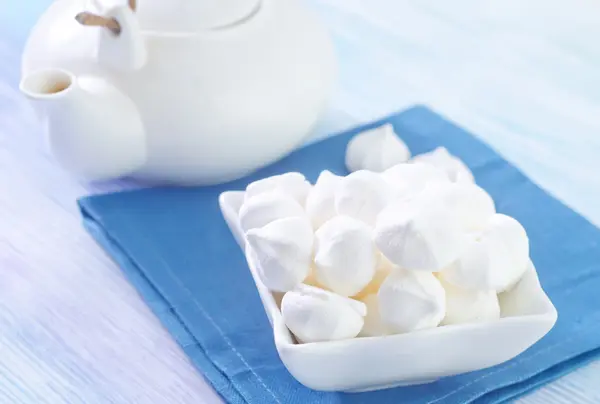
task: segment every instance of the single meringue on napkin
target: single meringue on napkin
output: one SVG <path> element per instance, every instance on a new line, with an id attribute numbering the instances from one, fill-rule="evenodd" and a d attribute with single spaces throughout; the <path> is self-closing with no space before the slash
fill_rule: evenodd
<path id="1" fill-rule="evenodd" d="M 370 230 L 365 224 L 355 219 L 345 216 L 336 216 L 323 224 L 315 233 L 315 256 L 314 261 L 316 280 L 329 289 L 343 296 L 354 296 L 369 284 L 374 276 L 377 263 L 377 257 Z"/>
<path id="2" fill-rule="evenodd" d="M 356 337 L 363 327 L 364 321 L 363 317 L 368 313 L 366 307 L 362 302 L 342 297 L 327 291 L 307 285 L 300 285 L 293 290 L 287 292 L 282 299 L 281 310 L 283 321 L 300 342 L 304 343 L 330 341 L 347 339 Z"/>
<path id="3" fill-rule="evenodd" d="M 311 185 L 301 173 L 292 172 L 282 174 L 269 177 L 252 182 L 246 187 L 245 196 L 246 200 L 263 193 L 273 191 L 278 191 L 284 194 L 292 197 L 302 205 L 304 205 L 307 196 L 311 188 Z"/>
<path id="4" fill-rule="evenodd" d="M 433 183 L 450 182 L 444 172 L 433 166 L 428 164 L 416 163 L 405 163 L 393 166 L 382 173 L 382 177 L 392 192 L 394 199 L 403 199 L 414 196 L 423 190 L 427 185 Z"/>
<path id="5" fill-rule="evenodd" d="M 458 217 L 441 204 L 423 198 L 415 197 L 414 199 L 398 201 L 390 205 L 383 210 L 378 217 L 374 232 L 374 240 L 377 247 L 386 258 L 399 267 L 412 270 L 435 272 L 447 267 L 460 256 L 466 247 L 467 239 Z"/>
<path id="6" fill-rule="evenodd" d="M 440 282 L 431 272 L 413 271 L 399 269 L 393 271 L 386 279 L 379 289 L 378 296 L 380 316 L 385 327 L 392 333 L 404 333 L 438 326 L 446 314 L 445 292 Z"/>
<path id="7" fill-rule="evenodd" d="M 310 219 L 315 229 L 318 229 L 322 224 L 336 215 L 335 204 L 335 195 L 339 184 L 343 178 L 334 174 L 329 171 L 325 170 L 319 176 L 315 184 L 309 192 L 307 197 L 305 206 L 306 212 Z"/>
<path id="8" fill-rule="evenodd" d="M 429 164 L 440 169 L 445 172 L 451 182 L 474 182 L 474 177 L 472 173 L 462 160 L 450 154 L 446 148 L 442 147 L 438 147 L 432 151 L 415 156 L 412 160 L 414 162 Z"/>
<path id="9" fill-rule="evenodd" d="M 352 173 L 342 178 L 336 191 L 335 200 L 335 207 L 338 214 L 348 216 L 359 220 L 370 226 L 373 226 L 378 214 L 389 202 L 389 190 L 380 174 L 365 170 L 361 170 Z"/>
<path id="10" fill-rule="evenodd" d="M 493 290 L 487 291 L 468 290 L 462 289 L 442 280 L 441 282 L 446 294 L 446 315 L 440 324 L 445 325 L 482 322 L 497 320 L 500 318 L 500 308 L 497 294 Z"/>
<path id="11" fill-rule="evenodd" d="M 492 290 L 498 293 L 505 291 L 519 281 L 527 268 L 529 261 L 529 239 L 523 226 L 515 219 L 502 214 L 495 214 L 489 220 L 483 232 L 473 234 L 466 249 L 456 262 L 444 269 L 441 273 L 443 279 L 461 288 L 479 290 Z"/>
<path id="12" fill-rule="evenodd" d="M 465 182 L 456 183 L 446 182 L 441 183 L 432 183 L 425 187 L 419 197 L 432 202 L 441 204 L 450 212 L 458 217 L 465 231 L 480 231 L 488 222 L 492 215 L 496 213 L 495 205 L 493 200 L 489 194 L 475 183 Z"/>
<path id="13" fill-rule="evenodd" d="M 397 136 L 392 125 L 388 123 L 370 130 L 366 130 L 354 136 L 347 146 L 345 160 L 346 166 L 350 172 L 361 170 L 367 170 L 375 172 L 381 172 L 394 165 L 408 161 L 411 155 L 409 150 L 405 143 Z"/>
<path id="14" fill-rule="evenodd" d="M 305 216 L 305 212 L 302 206 L 296 200 L 289 196 L 278 192 L 265 192 L 248 199 L 241 206 L 239 214 L 240 226 L 245 233 L 254 228 L 260 228 L 273 221 L 279 219 L 289 217 Z"/>
<path id="15" fill-rule="evenodd" d="M 246 233 L 248 260 L 253 263 L 264 285 L 271 291 L 286 292 L 297 286 L 309 275 L 312 259 L 314 236 L 312 226 L 306 217 L 291 217 L 276 220 L 260 228 L 251 229 Z"/>
<path id="16" fill-rule="evenodd" d="M 364 318 L 364 324 L 358 336 L 363 337 L 381 336 L 389 334 L 382 320 L 379 308 L 379 300 L 377 294 L 373 293 L 374 294 L 369 294 L 360 299 L 366 306 L 367 314 Z"/>

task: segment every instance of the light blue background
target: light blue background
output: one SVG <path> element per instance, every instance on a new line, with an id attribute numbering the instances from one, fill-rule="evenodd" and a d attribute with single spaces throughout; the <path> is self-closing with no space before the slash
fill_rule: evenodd
<path id="1" fill-rule="evenodd" d="M 455 0 L 449 3 L 436 0 L 306 0 L 322 17 L 333 34 L 341 66 L 338 88 L 329 112 L 315 136 L 319 136 L 396 111 L 414 103 L 426 103 L 483 138 L 528 175 L 595 223 L 600 224 L 600 81 L 600 3 L 590 0 L 490 0 Z M 0 403 L 198 403 L 201 396 L 208 403 L 217 399 L 112 263 L 82 230 L 74 200 L 90 192 L 118 189 L 121 183 L 92 188 L 71 178 L 58 167 L 44 149 L 40 125 L 28 104 L 17 92 L 21 48 L 32 25 L 51 1 L 47 0 L 0 0 Z M 593 386 L 600 376 L 600 363 L 596 363 L 545 388 L 524 400 L 535 404 L 600 402 L 600 390 Z M 95 290 L 83 295 L 79 290 Z"/>

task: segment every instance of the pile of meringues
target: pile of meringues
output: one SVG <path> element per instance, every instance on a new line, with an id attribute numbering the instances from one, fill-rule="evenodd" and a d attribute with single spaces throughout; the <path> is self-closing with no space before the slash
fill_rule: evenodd
<path id="1" fill-rule="evenodd" d="M 240 224 L 245 234 L 247 260 L 256 269 L 260 279 L 270 291 L 282 293 L 281 311 L 284 322 L 300 343 L 305 343 L 405 333 L 444 325 L 498 320 L 501 316 L 497 294 L 509 289 L 519 281 L 529 264 L 529 241 L 523 226 L 515 219 L 496 212 L 494 200 L 476 184 L 472 174 L 463 162 L 442 148 L 411 158 L 409 150 L 395 133 L 391 125 L 387 124 L 358 134 L 349 143 L 346 152 L 346 164 L 351 174 L 343 177 L 324 170 L 312 186 L 302 174 L 292 172 L 263 179 L 250 184 L 246 189 L 244 202 L 239 212 Z"/>

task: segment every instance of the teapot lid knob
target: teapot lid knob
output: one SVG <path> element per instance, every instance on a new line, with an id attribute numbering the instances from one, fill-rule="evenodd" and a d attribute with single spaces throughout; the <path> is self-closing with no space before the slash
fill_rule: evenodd
<path id="1" fill-rule="evenodd" d="M 120 34 L 122 29 L 120 24 L 116 18 L 110 18 L 106 17 L 90 12 L 85 11 L 78 13 L 75 17 L 76 21 L 83 25 L 90 26 L 97 26 L 107 28 L 111 32 L 116 35 Z M 128 6 L 135 12 L 137 8 L 137 0 L 128 0 Z"/>

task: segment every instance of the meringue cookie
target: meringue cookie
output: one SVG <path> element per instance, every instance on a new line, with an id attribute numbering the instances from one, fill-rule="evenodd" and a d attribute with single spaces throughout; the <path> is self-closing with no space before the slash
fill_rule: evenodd
<path id="1" fill-rule="evenodd" d="M 447 282 L 441 282 L 446 294 L 446 315 L 440 324 L 444 325 L 483 322 L 497 320 L 500 318 L 500 310 L 499 301 L 497 295 L 494 291 L 487 291 L 465 290 L 457 287 Z"/>
<path id="2" fill-rule="evenodd" d="M 272 291 L 285 292 L 295 287 L 305 279 L 309 274 L 312 258 L 314 235 L 312 227 L 306 217 L 291 217 L 277 220 L 262 227 L 249 230 L 246 234 L 249 251 L 249 260 L 253 261 L 260 278 L 265 286 Z"/>
<path id="3" fill-rule="evenodd" d="M 399 269 L 392 272 L 383 283 L 378 293 L 379 309 L 382 322 L 391 333 L 404 333 L 438 326 L 446 314 L 445 292 L 440 282 L 432 273 Z"/>
<path id="4" fill-rule="evenodd" d="M 358 336 L 359 337 L 367 337 L 388 335 L 388 331 L 382 321 L 379 309 L 379 300 L 377 294 L 369 294 L 360 299 L 366 306 L 367 314 L 364 320 L 364 324 Z"/>
<path id="5" fill-rule="evenodd" d="M 269 177 L 251 183 L 246 187 L 245 198 L 246 200 L 266 192 L 277 191 L 290 196 L 303 206 L 311 187 L 311 185 L 301 173 L 292 172 L 282 174 Z"/>
<path id="6" fill-rule="evenodd" d="M 325 287 L 324 286 L 319 284 L 316 278 L 315 270 L 311 267 L 307 276 L 303 281 L 302 283 L 306 285 L 313 286 L 318 288 L 325 289 Z"/>
<path id="7" fill-rule="evenodd" d="M 305 209 L 315 229 L 319 228 L 322 224 L 336 215 L 335 204 L 335 194 L 342 177 L 336 175 L 325 169 L 319 176 L 314 186 L 310 191 L 307 196 Z"/>
<path id="8" fill-rule="evenodd" d="M 382 177 L 392 190 L 395 199 L 411 197 L 422 191 L 427 185 L 432 183 L 449 182 L 448 178 L 445 173 L 432 165 L 419 163 L 406 163 L 396 165 L 388 169 L 382 173 Z"/>
<path id="9" fill-rule="evenodd" d="M 367 309 L 364 303 L 342 297 L 328 291 L 305 285 L 301 285 L 295 289 L 290 291 L 284 295 L 281 306 L 281 311 L 284 323 L 300 342 L 307 343 L 347 339 L 356 337 L 363 327 L 364 321 L 363 317 L 367 314 Z"/>
<path id="10" fill-rule="evenodd" d="M 377 293 L 381 285 L 387 277 L 395 267 L 383 254 L 379 253 L 378 256 L 378 264 L 375 271 L 373 278 L 369 284 L 356 295 L 353 298 L 360 300 L 364 299 L 368 295 Z"/>
<path id="11" fill-rule="evenodd" d="M 300 217 L 305 216 L 305 212 L 302 206 L 294 199 L 289 196 L 276 192 L 266 192 L 250 198 L 244 202 L 240 209 L 239 215 L 240 225 L 244 233 L 252 229 L 262 227 L 275 220 L 288 217 Z"/>
<path id="12" fill-rule="evenodd" d="M 520 316 L 538 313 L 539 308 L 536 304 L 532 304 L 530 289 L 540 287 L 540 282 L 536 275 L 536 270 L 530 259 L 525 273 L 519 281 L 513 286 L 502 293 L 498 294 L 498 298 L 500 306 L 500 318 Z"/>
<path id="13" fill-rule="evenodd" d="M 386 184 L 379 174 L 370 171 L 362 170 L 351 173 L 347 176 L 342 178 L 337 189 L 335 197 L 335 207 L 338 214 L 352 217 L 361 221 L 368 225 L 373 226 L 378 214 L 389 202 L 389 193 L 387 189 Z"/>
<path id="14" fill-rule="evenodd" d="M 350 172 L 361 170 L 367 170 L 375 172 L 381 172 L 394 165 L 408 161 L 411 155 L 409 150 L 405 143 L 397 136 L 392 125 L 388 123 L 370 130 L 364 131 L 354 136 L 347 146 L 345 160 L 346 166 Z"/>
<path id="15" fill-rule="evenodd" d="M 447 210 L 441 204 L 429 203 L 416 198 L 411 200 L 403 200 L 392 204 L 382 211 L 378 217 L 374 233 L 374 242 L 384 256 L 397 266 L 405 269 L 435 272 L 449 265 L 461 255 L 467 245 L 467 240 L 458 217 Z"/>
<path id="16" fill-rule="evenodd" d="M 520 280 L 529 263 L 529 241 L 525 230 L 521 224 L 513 218 L 502 214 L 495 214 L 490 218 L 486 227 L 481 233 L 474 234 L 465 251 L 457 261 L 441 272 L 443 279 L 461 288 L 480 290 L 492 290 L 498 293 L 506 290 Z"/>
<path id="17" fill-rule="evenodd" d="M 474 182 L 474 177 L 472 173 L 462 160 L 450 154 L 446 148 L 442 147 L 438 147 L 432 151 L 415 156 L 411 161 L 422 163 L 429 164 L 444 171 L 448 177 L 452 182 Z"/>
<path id="18" fill-rule="evenodd" d="M 462 226 L 465 231 L 479 231 L 486 225 L 491 216 L 496 213 L 494 201 L 488 193 L 480 187 L 473 183 L 467 182 L 453 183 L 433 183 L 428 185 L 419 196 L 423 203 L 437 203 L 445 206 L 449 213 L 457 216 L 460 221 Z"/>
<path id="19" fill-rule="evenodd" d="M 336 216 L 322 225 L 315 233 L 315 272 L 317 281 L 329 289 L 343 296 L 351 296 L 355 295 L 368 285 L 374 275 L 377 262 L 376 251 L 372 241 L 370 229 L 363 223 L 355 219 L 345 216 Z"/>

